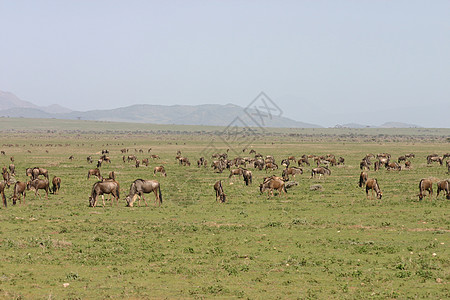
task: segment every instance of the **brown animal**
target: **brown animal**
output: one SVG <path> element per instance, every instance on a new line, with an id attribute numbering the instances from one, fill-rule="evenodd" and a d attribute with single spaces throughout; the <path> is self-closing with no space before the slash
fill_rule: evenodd
<path id="1" fill-rule="evenodd" d="M 406 156 L 401 156 L 399 157 L 398 158 L 398 163 L 400 163 L 402 161 L 406 161 Z"/>
<path id="2" fill-rule="evenodd" d="M 90 169 L 88 172 L 87 178 L 89 179 L 91 176 L 95 176 L 100 180 L 104 179 L 103 178 L 100 173 L 100 170 L 97 168 L 93 169 Z"/>
<path id="3" fill-rule="evenodd" d="M 363 172 L 360 173 L 359 186 L 359 187 L 363 187 L 364 184 L 364 187 L 368 179 L 368 175 L 367 173 L 363 171 Z"/>
<path id="4" fill-rule="evenodd" d="M 2 175 L 6 186 L 9 188 L 11 180 L 10 182 L 10 174 L 7 170 L 5 173 L 4 171 Z"/>
<path id="5" fill-rule="evenodd" d="M 388 171 L 393 170 L 399 171 L 401 170 L 401 166 L 396 162 L 390 162 L 386 167 L 386 168 Z"/>
<path id="6" fill-rule="evenodd" d="M 419 200 L 422 200 L 424 196 L 424 191 L 429 191 L 430 201 L 432 201 L 432 192 L 433 194 L 432 185 L 432 181 L 429 179 L 421 179 L 419 183 Z"/>
<path id="7" fill-rule="evenodd" d="M 113 206 L 115 198 L 117 205 L 119 200 L 120 194 L 120 188 L 119 183 L 113 180 L 106 180 L 104 181 L 99 181 L 95 183 L 94 184 L 92 190 L 91 195 L 89 198 L 89 206 L 91 207 L 95 207 L 97 203 L 98 196 L 102 196 L 103 206 L 104 207 L 105 206 L 104 195 L 105 194 L 110 194 L 114 197 L 112 198 L 111 199 L 111 206 Z"/>
<path id="8" fill-rule="evenodd" d="M 69 155 L 69 159 L 71 162 L 74 158 L 74 156 L 72 154 L 70 157 Z"/>
<path id="9" fill-rule="evenodd" d="M 41 200 L 41 197 L 39 193 L 39 189 L 41 189 L 45 190 L 46 194 L 46 199 L 48 199 L 49 187 L 49 181 L 46 179 L 42 179 L 39 178 L 32 180 L 27 183 L 27 188 L 28 190 L 33 189 L 35 190 L 35 196 L 37 195 Z"/>
<path id="10" fill-rule="evenodd" d="M 273 171 L 275 170 L 278 169 L 278 165 L 274 163 L 270 162 L 265 164 L 265 170 L 267 174 L 267 170 L 271 169 L 269 170 Z"/>
<path id="11" fill-rule="evenodd" d="M 303 174 L 303 170 L 301 168 L 293 167 L 289 167 L 291 168 L 287 168 L 282 171 L 282 175 L 283 179 L 288 180 L 289 180 L 289 175 L 292 175 L 294 177 L 298 174 Z"/>
<path id="12" fill-rule="evenodd" d="M 158 172 L 162 174 L 162 176 L 167 177 L 167 176 L 164 166 L 160 165 L 162 166 L 156 166 L 154 169 L 154 175 L 155 177 L 157 172 Z"/>
<path id="13" fill-rule="evenodd" d="M 371 196 L 373 199 L 373 195 L 374 191 L 375 191 L 377 195 L 377 199 L 381 199 L 382 197 L 382 193 L 379 187 L 377 180 L 373 178 L 369 178 L 371 179 L 367 179 L 366 184 L 366 194 L 367 198 L 369 197 L 368 194 L 369 190 L 372 190 Z"/>
<path id="14" fill-rule="evenodd" d="M 446 199 L 450 199 L 450 180 L 442 180 L 437 183 L 437 194 L 436 198 L 440 196 L 439 195 L 440 191 L 444 191 L 446 194 Z"/>
<path id="15" fill-rule="evenodd" d="M 88 163 L 93 163 L 93 159 L 92 156 L 88 156 L 86 159 Z"/>
<path id="16" fill-rule="evenodd" d="M 222 204 L 223 203 L 226 201 L 226 193 L 225 195 L 223 188 L 221 179 L 214 184 L 214 188 L 216 195 L 216 202 L 217 202 L 219 198 L 219 200 Z"/>
<path id="17" fill-rule="evenodd" d="M 135 161 L 135 167 L 138 168 L 139 168 L 140 164 L 140 162 L 137 158 Z"/>
<path id="18" fill-rule="evenodd" d="M 344 165 L 345 163 L 345 159 L 343 157 L 339 157 L 337 164 L 340 165 Z"/>
<path id="19" fill-rule="evenodd" d="M 14 164 L 10 164 L 9 167 L 10 172 L 12 176 L 15 176 L 15 165 Z"/>
<path id="20" fill-rule="evenodd" d="M 114 171 L 110 171 L 108 175 L 109 176 L 108 179 L 116 180 L 114 179 L 116 179 L 115 172 Z"/>
<path id="21" fill-rule="evenodd" d="M 318 168 L 313 168 L 311 172 L 311 178 L 315 178 L 318 173 L 320 179 L 322 175 L 331 175 L 331 170 L 326 167 L 316 167 Z"/>
<path id="22" fill-rule="evenodd" d="M 274 177 L 266 179 L 265 180 L 261 185 L 260 183 L 260 192 L 261 194 L 268 190 L 268 198 L 270 198 L 270 195 L 274 195 L 272 191 L 277 190 L 279 194 L 280 197 L 282 192 L 283 192 L 285 196 L 287 192 L 285 187 L 285 183 L 284 181 L 279 179 L 280 178 L 272 178 Z"/>
<path id="23" fill-rule="evenodd" d="M 59 191 L 61 183 L 61 178 L 59 177 L 54 176 L 52 180 L 52 193 L 55 194 L 56 194 L 57 191 Z"/>
<path id="24" fill-rule="evenodd" d="M 246 169 L 243 169 L 242 173 L 244 180 L 245 184 L 248 186 L 250 184 L 252 184 L 252 172 Z"/>
<path id="25" fill-rule="evenodd" d="M 151 157 L 153 159 L 160 159 L 159 155 L 152 154 Z"/>
<path id="26" fill-rule="evenodd" d="M 132 207 L 135 200 L 139 196 L 139 200 L 138 204 L 140 205 L 141 197 L 144 201 L 146 206 L 148 206 L 143 193 L 149 193 L 154 192 L 155 196 L 155 207 L 158 202 L 160 207 L 163 201 L 162 198 L 160 183 L 154 180 L 150 180 L 136 179 L 131 185 L 129 194 L 126 198 L 127 206 Z"/>
<path id="27" fill-rule="evenodd" d="M 4 191 L 4 190 L 6 186 L 7 185 L 5 181 L 0 181 L 0 193 L 2 198 L 3 206 L 6 207 L 7 207 L 7 202 L 6 197 Z"/>
<path id="28" fill-rule="evenodd" d="M 410 169 L 411 167 L 411 162 L 409 161 L 405 161 L 405 169 Z"/>
<path id="29" fill-rule="evenodd" d="M 12 198 L 13 202 L 13 205 L 15 205 L 17 200 L 20 200 L 20 203 L 22 203 L 21 196 L 23 196 L 23 202 L 25 205 L 25 199 L 27 187 L 27 183 L 25 182 L 23 182 L 17 181 L 14 186 L 14 190 Z"/>
<path id="30" fill-rule="evenodd" d="M 145 159 L 142 159 L 142 164 L 148 167 L 149 163 L 149 160 L 147 158 L 143 158 Z"/>
<path id="31" fill-rule="evenodd" d="M 236 175 L 240 177 L 243 173 L 243 169 L 242 168 L 239 168 L 235 169 L 231 169 L 230 172 L 229 178 L 233 178 L 231 177 Z"/>

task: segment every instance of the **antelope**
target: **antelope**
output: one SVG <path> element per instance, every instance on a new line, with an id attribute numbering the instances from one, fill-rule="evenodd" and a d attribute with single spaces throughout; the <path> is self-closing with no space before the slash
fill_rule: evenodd
<path id="1" fill-rule="evenodd" d="M 368 179 L 368 174 L 365 172 L 361 172 L 360 175 L 359 183 L 359 187 L 363 187 L 363 185 L 365 186 Z"/>
<path id="2" fill-rule="evenodd" d="M 430 200 L 431 202 L 432 200 L 432 192 L 433 194 L 432 187 L 432 181 L 429 179 L 421 179 L 419 183 L 419 200 L 422 200 L 424 196 L 424 192 L 425 190 L 429 192 Z"/>
<path id="3" fill-rule="evenodd" d="M 144 201 L 146 206 L 148 206 L 146 199 L 145 201 L 144 193 L 149 193 L 153 192 L 155 195 L 155 207 L 158 203 L 160 207 L 163 200 L 159 181 L 154 180 L 150 180 L 136 179 L 131 185 L 129 194 L 126 198 L 127 206 L 132 207 L 135 200 L 139 197 L 138 205 L 140 206 L 141 197 Z"/>
<path id="4" fill-rule="evenodd" d="M 28 190 L 33 189 L 35 190 L 35 196 L 37 195 L 41 200 L 41 197 L 38 190 L 41 189 L 45 190 L 46 194 L 46 199 L 48 199 L 49 186 L 49 182 L 47 179 L 43 179 L 37 178 L 27 183 L 27 188 Z"/>
<path id="5" fill-rule="evenodd" d="M 371 179 L 367 179 L 366 184 L 366 194 L 367 198 L 369 197 L 368 194 L 369 190 L 372 190 L 371 196 L 373 199 L 373 195 L 374 191 L 375 191 L 377 195 L 377 199 L 381 199 L 382 197 L 382 193 L 379 187 L 377 180 L 373 178 L 369 178 Z"/>
<path id="6" fill-rule="evenodd" d="M 245 184 L 248 186 L 250 184 L 252 184 L 252 172 L 248 170 L 244 169 L 243 168 L 243 172 L 242 172 Z"/>
<path id="7" fill-rule="evenodd" d="M 401 170 L 401 166 L 397 163 L 395 162 L 391 162 L 386 166 L 387 170 L 395 170 L 399 171 Z"/>
<path id="8" fill-rule="evenodd" d="M 442 180 L 437 183 L 437 194 L 436 199 L 439 195 L 440 191 L 444 191 L 446 194 L 446 199 L 450 199 L 450 180 Z"/>
<path id="9" fill-rule="evenodd" d="M 243 169 L 242 168 L 238 168 L 236 169 L 231 169 L 230 172 L 229 178 L 232 178 L 232 176 L 237 175 L 240 177 L 243 173 Z"/>
<path id="10" fill-rule="evenodd" d="M 13 205 L 15 205 L 17 200 L 21 200 L 20 201 L 21 204 L 22 202 L 21 196 L 23 196 L 23 202 L 25 205 L 25 200 L 26 192 L 28 184 L 25 182 L 23 182 L 17 181 L 14 186 L 14 192 L 12 197 L 13 203 Z"/>
<path id="11" fill-rule="evenodd" d="M 61 182 L 61 178 L 59 177 L 54 176 L 52 180 L 52 193 L 55 194 L 56 194 L 57 191 L 59 191 Z"/>
<path id="12" fill-rule="evenodd" d="M 287 168 L 283 170 L 282 175 L 283 179 L 288 180 L 289 180 L 289 177 L 287 176 L 292 175 L 294 177 L 298 174 L 303 174 L 303 170 L 300 168 L 294 167 L 290 167 L 292 168 Z"/>
<path id="13" fill-rule="evenodd" d="M 143 158 L 145 159 L 142 159 L 142 164 L 148 167 L 149 163 L 149 160 L 147 158 Z"/>
<path id="14" fill-rule="evenodd" d="M 287 190 L 286 192 L 285 182 L 284 181 L 277 178 L 272 177 L 265 179 L 263 183 L 261 184 L 260 185 L 260 193 L 263 195 L 264 191 L 268 190 L 268 197 L 269 199 L 271 194 L 273 197 L 273 191 L 276 190 L 278 191 L 280 197 L 281 195 L 282 191 L 286 197 Z"/>
<path id="15" fill-rule="evenodd" d="M 311 172 L 311 178 L 316 177 L 317 174 L 319 174 L 319 178 L 321 178 L 322 175 L 331 175 L 331 170 L 325 167 L 316 167 L 318 168 L 313 168 Z"/>
<path id="16" fill-rule="evenodd" d="M 225 195 L 223 188 L 221 179 L 214 184 L 214 188 L 216 195 L 216 202 L 217 202 L 219 198 L 219 200 L 222 204 L 223 203 L 226 201 L 226 193 Z"/>
<path id="17" fill-rule="evenodd" d="M 156 176 L 156 173 L 159 172 L 163 175 L 161 176 L 167 177 L 167 176 L 164 166 L 160 165 L 162 166 L 156 166 L 154 169 L 154 176 Z"/>
<path id="18" fill-rule="evenodd" d="M 112 194 L 113 198 L 111 198 L 111 205 L 112 207 L 114 203 L 114 199 L 116 200 L 118 206 L 118 202 L 120 195 L 120 188 L 119 183 L 113 180 L 106 180 L 104 181 L 99 181 L 95 183 L 94 183 L 91 194 L 89 198 L 89 206 L 91 207 L 95 207 L 97 203 L 97 199 L 101 194 L 103 203 L 103 207 L 105 206 L 104 195 L 105 194 Z"/>

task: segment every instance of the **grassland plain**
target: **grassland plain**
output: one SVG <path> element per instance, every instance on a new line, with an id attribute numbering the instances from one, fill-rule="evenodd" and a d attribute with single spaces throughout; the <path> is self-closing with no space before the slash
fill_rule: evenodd
<path id="1" fill-rule="evenodd" d="M 55 175 L 62 178 L 62 187 L 59 194 L 40 199 L 29 190 L 25 203 L 0 209 L 0 297 L 16 299 L 180 298 L 248 298 L 252 299 L 339 298 L 355 299 L 366 298 L 449 298 L 449 201 L 442 197 L 417 201 L 418 183 L 421 178 L 448 178 L 446 167 L 426 164 L 427 154 L 450 152 L 448 140 L 450 130 L 440 129 L 380 130 L 273 129 L 253 142 L 250 147 L 265 155 L 274 155 L 277 160 L 292 155 L 333 153 L 346 159 L 345 166 L 332 167 L 332 175 L 324 179 L 310 179 L 307 166 L 304 174 L 295 178 L 299 185 L 289 190 L 287 196 L 269 198 L 259 193 L 258 186 L 267 173 L 255 170 L 253 185 L 246 187 L 241 179 L 228 179 L 228 172 L 217 174 L 209 168 L 196 168 L 195 162 L 210 142 L 222 152 L 228 148 L 215 135 L 221 128 L 48 120 L 2 119 L 2 149 L 7 154 L 0 157 L 1 166 L 10 165 L 10 155 L 15 157 L 16 180 L 26 181 L 25 168 L 35 166 L 47 167 L 51 178 Z M 95 179 L 87 179 L 87 170 L 94 167 L 86 162 L 86 156 L 99 157 L 101 149 L 109 149 L 112 162 L 101 167 L 103 175 L 114 169 L 121 187 L 120 207 L 88 208 L 88 197 Z M 390 152 L 394 158 L 413 151 L 412 169 L 398 172 L 370 171 L 368 176 L 377 178 L 383 193 L 383 200 L 366 199 L 365 192 L 357 186 L 360 160 L 366 153 Z M 147 195 L 150 207 L 125 207 L 124 198 L 132 181 L 138 178 L 153 179 L 153 166 L 165 165 L 168 177 L 156 177 L 162 184 L 163 207 L 153 207 L 154 195 Z M 148 157 L 147 148 L 162 158 L 139 168 L 122 161 L 121 148 L 127 148 L 140 159 Z M 216 204 L 212 185 L 219 179 L 224 180 L 228 203 Z M 178 149 L 194 163 L 191 167 L 181 167 L 174 159 Z M 309 187 L 317 182 L 324 187 L 323 191 L 310 191 Z M 11 188 L 5 190 L 8 198 L 13 194 Z M 144 153 L 134 152 L 143 148 Z"/>

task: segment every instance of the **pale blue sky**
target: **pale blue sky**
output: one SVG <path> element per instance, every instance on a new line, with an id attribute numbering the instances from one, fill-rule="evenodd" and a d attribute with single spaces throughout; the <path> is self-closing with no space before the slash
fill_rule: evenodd
<path id="1" fill-rule="evenodd" d="M 328 126 L 347 122 L 372 123 L 397 120 L 384 120 L 384 111 L 397 112 L 400 121 L 435 127 L 450 127 L 450 121 L 436 118 L 432 111 L 450 107 L 450 1 L 193 1 L 40 1 L 0 0 L 0 90 L 12 92 L 21 98 L 40 105 L 58 104 L 78 110 L 120 107 L 138 103 L 155 104 L 179 104 L 234 103 L 244 106 L 263 90 L 281 107 L 287 117 Z M 376 112 L 380 117 L 362 117 L 360 112 Z M 426 106 L 432 106 L 429 114 L 423 110 Z M 402 109 L 412 110 L 407 116 Z"/>

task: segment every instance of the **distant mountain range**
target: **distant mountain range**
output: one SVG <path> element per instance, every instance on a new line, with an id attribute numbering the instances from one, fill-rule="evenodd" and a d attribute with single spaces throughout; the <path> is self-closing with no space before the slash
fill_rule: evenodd
<path id="1" fill-rule="evenodd" d="M 12 93 L 0 91 L 0 117 L 46 118 L 91 120 L 104 121 L 145 123 L 162 124 L 193 125 L 222 126 L 227 126 L 231 123 L 235 126 L 245 127 L 248 126 L 254 127 L 258 126 L 252 118 L 244 112 L 244 108 L 233 104 L 220 105 L 216 104 L 196 105 L 175 105 L 169 106 L 140 104 L 119 108 L 103 110 L 79 111 L 74 111 L 59 105 L 55 104 L 43 107 L 20 99 Z M 321 125 L 307 123 L 294 120 L 280 116 L 265 117 L 263 126 L 268 127 L 291 128 L 322 128 Z M 389 122 L 379 126 L 355 124 L 336 125 L 336 127 L 361 128 L 402 128 L 421 127 L 417 125 L 395 122 Z M 249 110 L 250 114 L 257 112 Z"/>

